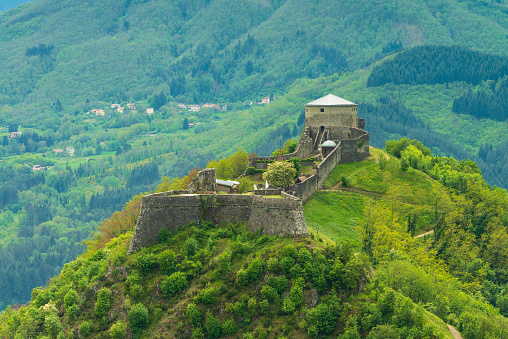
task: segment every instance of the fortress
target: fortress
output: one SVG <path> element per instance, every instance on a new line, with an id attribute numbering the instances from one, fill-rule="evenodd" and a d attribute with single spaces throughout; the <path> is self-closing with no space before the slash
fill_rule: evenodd
<path id="1" fill-rule="evenodd" d="M 282 160 L 314 158 L 313 173 L 280 193 L 281 198 L 265 197 L 266 190 L 256 190 L 251 195 L 229 194 L 219 194 L 214 169 L 207 169 L 199 173 L 186 190 L 174 191 L 148 195 L 142 198 L 141 209 L 129 250 L 129 254 L 155 243 L 159 232 L 163 227 L 173 231 L 192 222 L 199 225 L 202 220 L 214 222 L 217 226 L 231 222 L 246 222 L 249 229 L 254 232 L 259 231 L 266 235 L 297 236 L 308 236 L 303 210 L 303 206 L 322 185 L 335 166 L 342 162 L 355 162 L 364 160 L 369 155 L 369 133 L 364 130 L 365 120 L 357 118 L 357 104 L 330 94 L 305 105 L 305 126 L 296 149 L 294 153 L 283 155 Z M 256 157 L 249 159 L 248 166 L 258 169 L 265 169 L 268 161 L 281 160 L 274 157 Z"/>

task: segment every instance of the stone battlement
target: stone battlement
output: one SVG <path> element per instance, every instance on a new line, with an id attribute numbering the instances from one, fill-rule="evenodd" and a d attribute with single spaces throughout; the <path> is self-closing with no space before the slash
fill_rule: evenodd
<path id="1" fill-rule="evenodd" d="M 301 200 L 286 194 L 281 198 L 270 198 L 254 195 L 199 194 L 188 194 L 188 191 L 171 191 L 162 193 L 147 195 L 142 198 L 141 209 L 128 253 L 134 252 L 145 246 L 149 246 L 156 243 L 158 233 L 163 227 L 172 232 L 194 221 L 198 226 L 202 220 L 212 222 L 218 226 L 229 223 L 245 222 L 250 230 L 255 232 L 261 229 L 263 234 L 274 236 L 308 236 Z"/>

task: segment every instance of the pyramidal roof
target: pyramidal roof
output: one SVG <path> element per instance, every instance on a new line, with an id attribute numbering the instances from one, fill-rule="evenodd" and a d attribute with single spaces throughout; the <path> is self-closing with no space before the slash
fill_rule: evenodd
<path id="1" fill-rule="evenodd" d="M 304 106 L 347 106 L 356 105 L 356 104 L 352 102 L 334 95 L 333 94 L 329 94 L 325 96 L 314 101 L 308 103 Z"/>

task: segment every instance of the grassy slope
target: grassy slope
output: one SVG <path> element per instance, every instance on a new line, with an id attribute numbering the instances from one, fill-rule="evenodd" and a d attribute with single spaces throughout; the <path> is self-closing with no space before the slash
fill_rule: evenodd
<path id="1" fill-rule="evenodd" d="M 350 240 L 358 249 L 360 241 L 357 230 L 364 220 L 370 206 L 379 204 L 386 208 L 397 212 L 403 220 L 416 216 L 416 234 L 429 230 L 433 224 L 436 199 L 441 203 L 446 203 L 450 201 L 443 186 L 419 171 L 411 170 L 402 174 L 398 167 L 399 161 L 390 156 L 382 150 L 371 147 L 371 157 L 362 162 L 341 164 L 334 168 L 324 185 L 304 207 L 304 212 L 307 224 L 310 229 L 333 241 Z M 342 176 L 346 176 L 350 182 L 347 188 L 342 188 L 340 184 Z M 380 169 L 379 158 L 387 160 Z"/>

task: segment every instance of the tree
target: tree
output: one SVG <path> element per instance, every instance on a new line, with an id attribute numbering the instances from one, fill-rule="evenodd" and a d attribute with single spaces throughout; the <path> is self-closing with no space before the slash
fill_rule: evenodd
<path id="1" fill-rule="evenodd" d="M 134 331 L 138 332 L 148 325 L 149 321 L 148 315 L 148 311 L 144 305 L 140 303 L 138 303 L 129 311 L 128 316 L 129 321 Z"/>
<path id="2" fill-rule="evenodd" d="M 183 123 L 182 129 L 184 130 L 188 130 L 189 128 L 189 123 L 187 118 L 184 118 Z"/>
<path id="3" fill-rule="evenodd" d="M 109 310 L 111 306 L 111 299 L 112 293 L 110 289 L 105 288 L 101 288 L 98 292 L 97 297 L 97 299 L 94 310 L 95 310 L 95 315 L 99 317 L 106 315 Z"/>
<path id="4" fill-rule="evenodd" d="M 284 161 L 280 161 L 269 164 L 267 170 L 263 175 L 263 180 L 266 180 L 271 185 L 282 188 L 286 187 L 293 184 L 293 179 L 296 173 L 296 169 L 292 163 Z"/>

